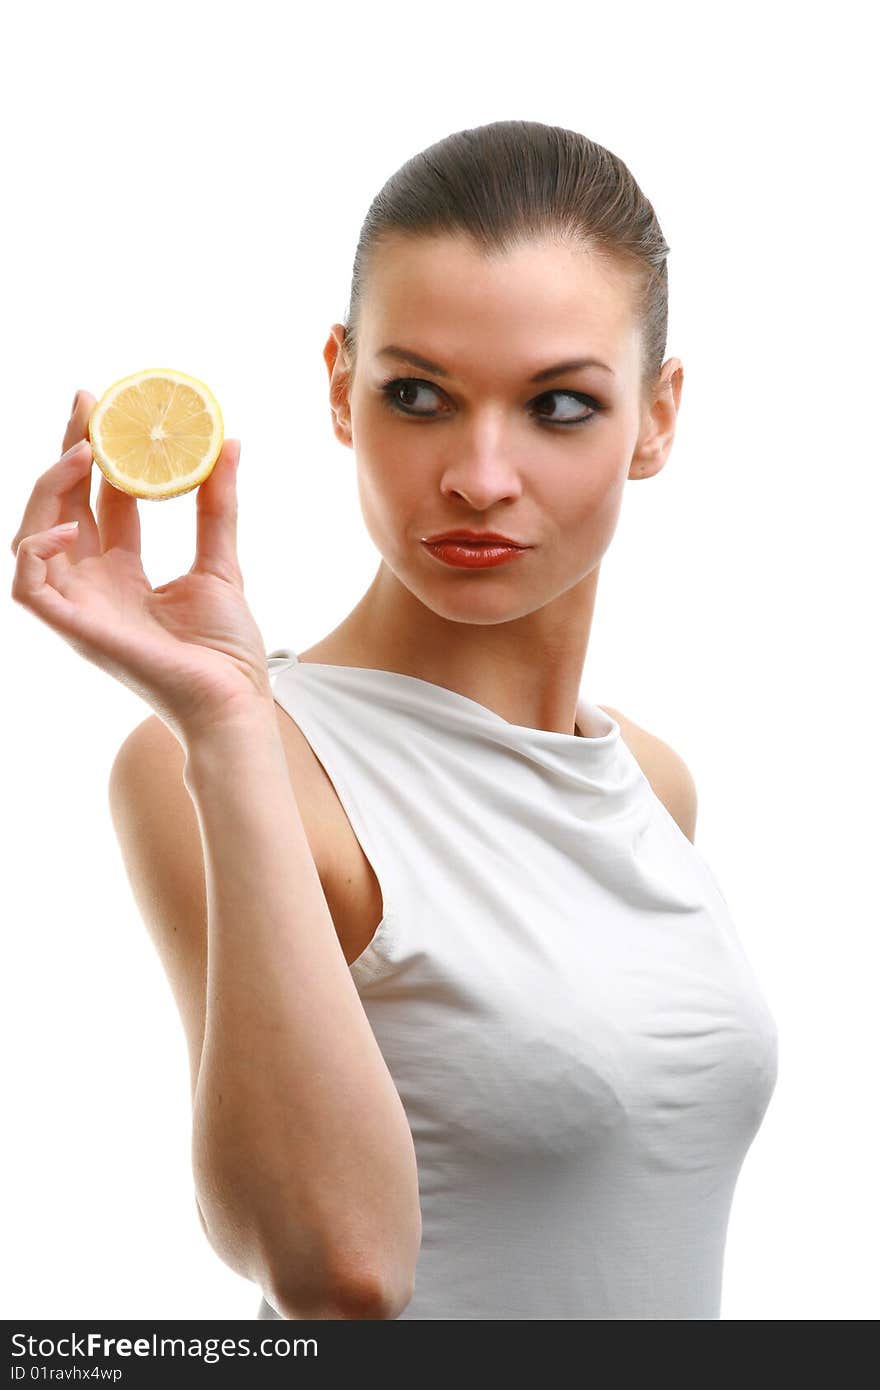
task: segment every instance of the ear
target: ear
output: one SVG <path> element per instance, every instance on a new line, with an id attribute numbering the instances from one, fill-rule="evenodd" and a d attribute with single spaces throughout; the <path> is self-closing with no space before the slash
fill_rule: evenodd
<path id="1" fill-rule="evenodd" d="M 638 440 L 633 453 L 628 476 L 632 478 L 643 478 L 652 476 L 660 471 L 665 463 L 673 443 L 683 381 L 683 366 L 678 358 L 670 358 L 664 365 L 659 376 L 652 401 L 645 414 Z"/>
<path id="2" fill-rule="evenodd" d="M 333 428 L 337 439 L 348 447 L 353 447 L 353 438 L 350 405 L 350 393 L 353 373 L 345 341 L 345 326 L 337 322 L 332 327 L 323 352 L 330 379 L 330 402 Z"/>

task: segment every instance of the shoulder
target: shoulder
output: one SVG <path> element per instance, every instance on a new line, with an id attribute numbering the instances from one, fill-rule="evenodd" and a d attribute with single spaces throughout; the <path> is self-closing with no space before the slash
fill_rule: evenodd
<path id="1" fill-rule="evenodd" d="M 697 792 L 694 780 L 683 758 L 669 745 L 660 738 L 644 729 L 612 707 L 599 705 L 620 724 L 622 738 L 636 759 L 654 791 L 689 840 L 694 841 L 697 815 Z"/>
<path id="2" fill-rule="evenodd" d="M 179 815 L 197 824 L 194 807 L 183 779 L 186 757 L 183 746 L 162 719 L 155 714 L 146 718 L 130 732 L 117 753 L 110 777 L 111 795 L 118 786 L 147 794 L 156 805 L 172 798 Z M 297 803 L 312 853 L 320 874 L 323 869 L 327 837 L 323 833 L 329 822 L 326 775 L 294 720 L 276 701 L 274 707 L 278 731 L 296 794 Z"/>

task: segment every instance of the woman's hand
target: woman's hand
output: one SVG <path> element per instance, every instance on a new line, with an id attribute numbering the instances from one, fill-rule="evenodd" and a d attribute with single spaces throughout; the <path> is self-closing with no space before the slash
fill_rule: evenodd
<path id="1" fill-rule="evenodd" d="M 243 581 L 236 553 L 237 497 L 235 479 L 241 442 L 226 439 L 213 471 L 197 489 L 197 538 L 195 562 L 188 573 L 153 590 L 142 568 L 138 500 L 111 485 L 102 473 L 97 496 L 97 522 L 90 507 L 92 452 L 87 435 L 88 419 L 97 398 L 80 390 L 63 438 L 63 456 L 37 479 L 10 549 L 17 557 L 11 596 L 62 636 L 78 652 L 146 699 L 183 744 L 213 725 L 274 710 L 263 638 L 243 596 Z M 65 532 L 54 528 L 65 521 L 79 521 L 79 528 Z"/>

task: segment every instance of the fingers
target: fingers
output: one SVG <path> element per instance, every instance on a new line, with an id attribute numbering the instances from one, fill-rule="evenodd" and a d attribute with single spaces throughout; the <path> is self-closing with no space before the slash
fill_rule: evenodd
<path id="1" fill-rule="evenodd" d="M 23 537 L 47 530 L 63 520 L 78 520 L 80 535 L 74 532 L 78 557 L 97 552 L 98 532 L 90 506 L 92 452 L 87 439 L 88 416 L 95 398 L 85 391 L 78 391 L 74 399 L 74 406 L 63 437 L 63 453 L 58 461 L 38 477 L 27 502 L 20 526 L 11 543 L 12 554 L 16 554 Z"/>
<path id="2" fill-rule="evenodd" d="M 73 490 L 91 477 L 92 450 L 86 441 L 72 446 L 61 458 L 37 479 L 27 503 L 19 529 L 11 544 L 12 553 L 16 555 L 22 538 L 49 529 L 63 520 L 79 520 L 82 528 L 82 517 L 71 516 L 72 507 L 69 499 Z M 94 528 L 94 521 L 89 510 L 89 518 Z"/>
<path id="3" fill-rule="evenodd" d="M 140 560 L 141 554 L 141 530 L 137 499 L 133 496 L 112 485 L 102 473 L 96 501 L 97 519 L 102 554 L 113 548 L 129 550 Z"/>
<path id="4" fill-rule="evenodd" d="M 93 455 L 88 438 L 88 420 L 97 398 L 89 393 L 81 390 L 76 393 L 73 410 L 63 436 L 64 452 L 59 460 L 38 478 L 26 505 L 20 526 L 11 543 L 12 554 L 16 555 L 22 538 L 51 528 L 62 521 L 75 520 L 80 524 L 68 553 L 70 561 L 75 562 L 114 547 L 130 548 L 140 557 L 140 525 L 135 498 L 112 486 L 102 474 L 97 502 L 99 522 L 94 517 L 90 503 Z M 51 563 L 50 572 L 57 567 Z"/>
<path id="5" fill-rule="evenodd" d="M 52 525 L 57 520 L 78 520 L 80 524 L 71 557 L 74 561 L 98 553 L 100 548 L 98 529 L 90 504 L 92 472 L 90 443 L 89 466 L 84 472 L 74 477 L 63 501 L 63 510 L 44 525 Z M 87 391 L 79 390 L 75 395 L 71 415 L 64 432 L 62 447 L 63 454 L 84 440 L 88 441 L 88 427 L 89 417 L 97 399 Z"/>
<path id="6" fill-rule="evenodd" d="M 79 520 L 81 535 L 77 538 L 71 557 L 74 561 L 99 552 L 104 553 L 113 547 L 133 551 L 140 559 L 141 547 L 141 531 L 137 500 L 132 496 L 113 486 L 101 472 L 96 504 L 97 523 L 92 515 L 90 503 L 91 487 L 91 467 L 82 478 L 76 481 L 68 494 L 64 510 L 64 519 Z M 64 434 L 63 445 L 65 450 L 88 438 L 89 419 L 97 399 L 87 391 L 81 390 L 75 394 L 72 413 Z"/>
<path id="7" fill-rule="evenodd" d="M 62 454 L 81 440 L 88 437 L 88 428 L 89 418 L 96 402 L 96 398 L 85 390 L 78 390 L 75 395 L 70 417 L 66 426 L 62 443 Z"/>
<path id="8" fill-rule="evenodd" d="M 53 560 L 56 566 L 63 564 L 69 574 L 70 565 L 63 555 L 72 546 L 77 527 L 61 526 L 26 535 L 17 547 L 17 560 L 11 592 L 13 600 L 22 604 L 55 629 L 62 631 L 69 629 L 76 613 L 75 606 L 48 582 L 48 563 Z"/>
<path id="9" fill-rule="evenodd" d="M 230 582 L 241 584 L 241 574 L 237 553 L 237 494 L 235 478 L 241 447 L 240 441 L 228 438 L 223 444 L 219 457 L 210 475 L 197 489 L 197 535 L 196 558 L 190 572 L 212 573 Z"/>

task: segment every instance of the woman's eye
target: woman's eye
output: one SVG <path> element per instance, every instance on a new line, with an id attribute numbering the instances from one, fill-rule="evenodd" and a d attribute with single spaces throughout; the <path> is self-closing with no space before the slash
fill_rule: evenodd
<path id="1" fill-rule="evenodd" d="M 555 397 L 571 403 L 569 411 L 575 406 L 579 408 L 581 413 L 577 414 L 570 413 L 561 417 L 553 418 L 550 422 L 556 424 L 578 424 L 585 423 L 592 418 L 599 408 L 596 402 L 586 395 L 557 390 L 545 393 L 538 400 L 552 402 Z M 584 416 L 583 411 L 584 404 L 590 408 L 589 413 Z"/>
<path id="2" fill-rule="evenodd" d="M 433 410 L 415 409 L 412 403 L 420 391 L 437 396 L 439 392 L 428 383 L 417 379 L 399 378 L 385 383 L 380 389 L 386 404 L 400 414 L 429 418 L 437 412 Z M 555 398 L 572 403 L 567 415 L 551 417 L 540 413 L 538 418 L 553 425 L 580 425 L 588 422 L 601 408 L 593 398 L 582 394 L 558 390 L 542 393 L 537 402 L 549 402 L 552 406 Z M 410 401 L 400 400 L 402 393 L 409 393 Z M 579 408 L 580 414 L 571 413 L 574 406 Z M 589 414 L 583 414 L 583 406 L 589 407 Z"/>
<path id="3" fill-rule="evenodd" d="M 398 398 L 404 392 L 408 392 L 412 395 L 417 395 L 419 390 L 433 392 L 436 396 L 436 391 L 426 383 L 413 379 L 395 379 L 385 384 L 382 388 L 386 401 L 394 408 L 400 409 L 401 413 L 416 414 L 425 414 L 425 411 L 412 409 L 411 402 L 402 403 Z"/>

